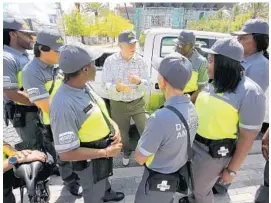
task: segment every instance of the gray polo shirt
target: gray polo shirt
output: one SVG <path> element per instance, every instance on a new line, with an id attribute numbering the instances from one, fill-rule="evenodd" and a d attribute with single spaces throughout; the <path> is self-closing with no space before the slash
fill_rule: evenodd
<path id="1" fill-rule="evenodd" d="M 22 72 L 22 76 L 24 89 L 25 89 L 29 96 L 31 103 L 41 100 L 49 98 L 49 93 L 46 88 L 45 84 L 49 81 L 53 81 L 53 70 L 54 66 L 46 64 L 36 57 L 34 57 L 34 59 L 27 64 L 24 68 Z"/>
<path id="2" fill-rule="evenodd" d="M 200 85 L 205 85 L 208 81 L 207 66 L 207 60 L 203 56 L 199 54 L 197 50 L 193 50 L 193 52 L 190 58 L 189 59 L 192 64 L 193 71 L 198 72 L 198 79 L 197 84 Z"/>
<path id="3" fill-rule="evenodd" d="M 245 75 L 250 78 L 255 82 L 262 88 L 263 92 L 265 92 L 269 85 L 269 60 L 267 59 L 263 56 L 263 52 L 258 52 L 245 58 L 243 62 L 241 62 L 241 63 L 245 70 Z"/>
<path id="4" fill-rule="evenodd" d="M 87 87 L 82 89 L 74 88 L 64 83 L 62 83 L 52 100 L 50 106 L 50 115 L 51 127 L 53 134 L 56 152 L 61 153 L 71 151 L 79 147 L 80 145 L 80 140 L 78 134 L 78 132 L 82 125 L 92 112 L 95 111 L 95 108 L 99 108 L 95 101 L 94 103 L 87 92 L 93 92 Z M 89 110 L 86 114 L 83 110 L 91 104 L 94 107 Z"/>
<path id="5" fill-rule="evenodd" d="M 18 76 L 17 78 L 18 73 L 22 71 L 23 67 L 29 62 L 29 58 L 27 53 L 25 52 L 21 52 L 8 46 L 4 45 L 3 58 L 3 89 L 21 89 L 23 85 L 19 83 L 22 81 L 18 81 Z M 8 103 L 8 99 L 4 97 L 4 101 Z"/>
<path id="6" fill-rule="evenodd" d="M 217 94 L 215 93 L 213 84 L 209 84 L 205 86 L 198 96 L 196 103 L 197 112 L 199 116 L 199 123 L 198 134 L 201 128 L 211 128 L 210 130 L 204 130 L 212 133 L 212 125 L 221 125 L 226 119 L 232 119 L 223 114 L 223 117 L 219 114 L 221 106 L 217 105 L 212 105 L 205 108 L 199 108 L 198 103 L 201 97 L 201 94 L 205 94 L 211 97 L 221 100 L 230 105 L 234 108 L 238 114 L 238 125 L 236 125 L 236 135 L 238 135 L 238 126 L 244 130 L 248 131 L 259 132 L 261 128 L 264 119 L 265 113 L 265 96 L 261 88 L 254 82 L 248 77 L 244 76 L 242 80 L 239 83 L 234 93 L 230 93 L 226 92 L 222 94 Z M 204 119 L 204 123 L 208 122 L 213 124 L 207 126 L 202 124 Z M 212 117 L 204 116 L 209 114 L 212 113 Z M 208 105 L 208 99 L 203 99 L 206 101 L 206 105 Z M 217 137 L 220 135 L 211 135 Z M 202 135 L 200 136 L 206 137 L 206 135 Z M 210 121 L 206 120 L 210 118 Z M 205 105 L 204 103 L 200 106 Z"/>
<path id="7" fill-rule="evenodd" d="M 154 155 L 154 159 L 148 167 L 158 172 L 165 173 L 171 173 L 176 171 L 182 167 L 186 163 L 188 158 L 187 151 L 187 134 L 184 126 L 179 118 L 172 112 L 169 109 L 163 108 L 156 111 L 152 114 L 148 120 L 144 131 L 138 143 L 137 147 L 141 155 L 146 157 Z M 175 96 L 166 101 L 165 106 L 170 105 L 178 109 L 182 113 L 184 117 L 187 121 L 190 128 L 191 142 L 192 144 L 195 137 L 197 130 L 198 120 L 196 112 L 194 105 L 190 102 L 190 98 L 187 96 Z"/>

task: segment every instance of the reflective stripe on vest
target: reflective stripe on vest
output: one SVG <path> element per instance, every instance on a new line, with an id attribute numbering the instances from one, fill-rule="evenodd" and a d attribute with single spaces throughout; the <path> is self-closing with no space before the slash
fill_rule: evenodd
<path id="1" fill-rule="evenodd" d="M 107 110 L 106 105 L 102 98 L 100 98 L 97 94 L 92 91 L 91 92 L 92 96 L 94 97 L 97 102 L 98 102 L 99 106 L 95 106 L 93 112 L 92 112 L 81 126 L 78 132 L 79 138 L 81 142 L 91 142 L 99 140 L 104 138 L 110 133 L 110 129 L 109 129 L 105 120 L 102 113 L 103 112 L 108 119 L 109 115 Z"/>
<path id="2" fill-rule="evenodd" d="M 199 93 L 195 106 L 198 116 L 198 120 L 199 124 L 198 128 L 197 133 L 201 136 L 208 139 L 217 140 L 228 138 L 236 139 L 237 127 L 239 119 L 238 112 L 234 107 L 226 102 L 215 97 L 206 92 L 203 91 Z"/>
<path id="3" fill-rule="evenodd" d="M 61 79 L 57 79 L 56 78 L 54 87 L 49 97 L 50 101 L 52 100 L 57 90 L 60 86 L 62 82 L 62 80 Z M 42 111 L 43 120 L 43 124 L 47 125 L 51 124 L 50 123 L 49 113 L 43 112 Z M 46 91 L 47 89 L 48 93 L 52 85 L 53 80 L 46 82 L 45 85 Z"/>
<path id="4" fill-rule="evenodd" d="M 192 73 L 191 77 L 186 86 L 184 90 L 184 93 L 192 92 L 198 90 L 198 77 L 199 73 L 195 71 L 192 71 Z"/>

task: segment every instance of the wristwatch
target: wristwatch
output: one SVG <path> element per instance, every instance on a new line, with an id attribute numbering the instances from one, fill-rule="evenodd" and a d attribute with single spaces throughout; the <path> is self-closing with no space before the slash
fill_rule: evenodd
<path id="1" fill-rule="evenodd" d="M 10 156 L 8 160 L 9 164 L 14 165 L 16 165 L 18 161 L 18 158 L 15 156 L 11 156 L 11 158 Z"/>
<path id="2" fill-rule="evenodd" d="M 230 175 L 234 177 L 235 175 L 236 177 L 236 172 L 229 169 L 230 168 L 225 168 L 225 169 Z"/>

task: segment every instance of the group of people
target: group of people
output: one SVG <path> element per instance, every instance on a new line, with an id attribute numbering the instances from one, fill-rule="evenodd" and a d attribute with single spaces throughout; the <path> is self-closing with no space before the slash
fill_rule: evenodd
<path id="1" fill-rule="evenodd" d="M 132 118 L 141 136 L 135 151 L 135 159 L 140 165 L 144 165 L 144 173 L 135 197 L 135 203 L 173 202 L 174 193 L 179 192 L 186 194 L 178 202 L 214 203 L 213 191 L 226 190 L 239 170 L 264 122 L 266 107 L 266 94 L 269 84 L 269 57 L 267 51 L 269 44 L 269 24 L 261 19 L 252 19 L 246 22 L 240 32 L 231 33 L 239 37 L 235 38 L 217 40 L 210 49 L 201 49 L 209 55 L 206 60 L 195 48 L 196 36 L 191 32 L 183 30 L 176 41 L 176 51 L 168 55 L 160 61 L 158 69 L 158 83 L 166 101 L 162 107 L 149 116 L 145 109 L 144 92 L 150 85 L 147 68 L 142 57 L 135 52 L 137 40 L 133 31 L 128 30 L 121 33 L 118 39 L 120 51 L 106 58 L 103 68 L 102 86 L 110 102 L 106 104 L 91 87 L 96 74 L 95 61 L 104 54 L 98 50 L 79 45 L 64 45 L 61 35 L 53 30 L 43 30 L 37 33 L 35 45 L 32 37 L 33 33 L 19 19 L 5 19 L 4 24 L 4 97 L 7 121 L 11 121 L 23 141 L 23 154 L 27 157 L 36 153 L 38 149 L 50 153 L 54 158 L 56 172 L 58 164 L 61 177 L 73 195 L 83 195 L 84 202 L 96 203 L 123 200 L 124 193 L 112 191 L 108 178 L 113 175 L 113 159 L 123 150 L 123 166 L 129 166 L 131 151 L 129 140 L 130 122 Z M 268 170 L 269 166 L 268 129 L 263 139 L 263 154 L 266 160 L 264 185 L 260 186 L 256 202 L 263 203 L 268 196 Z M 16 152 L 6 158 L 6 171 L 22 161 L 18 158 L 22 153 Z M 34 58 L 30 60 L 25 50 L 34 48 Z M 8 187 L 4 195 L 4 202 L 8 202 L 8 195 L 12 195 L 12 190 Z M 45 161 L 43 154 L 36 154 L 36 160 Z M 192 189 L 192 194 L 188 195 L 188 188 Z M 23 162 L 34 161 L 26 158 Z M 35 149 L 26 153 L 25 149 Z"/>

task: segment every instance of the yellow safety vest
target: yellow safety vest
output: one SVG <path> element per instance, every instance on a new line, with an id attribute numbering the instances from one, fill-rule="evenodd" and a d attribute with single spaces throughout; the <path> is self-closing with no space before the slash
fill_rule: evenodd
<path id="1" fill-rule="evenodd" d="M 186 86 L 184 90 L 184 93 L 192 92 L 198 90 L 198 77 L 199 73 L 196 71 L 192 71 L 192 73 L 191 77 Z"/>
<path id="2" fill-rule="evenodd" d="M 207 92 L 203 91 L 199 93 L 195 106 L 198 116 L 199 125 L 198 128 L 197 133 L 201 136 L 208 139 L 217 140 L 228 138 L 236 139 L 237 138 L 236 134 L 238 129 L 237 127 L 239 120 L 238 110 L 231 105 L 222 100 L 211 95 Z M 222 96 L 222 94 L 217 94 L 218 96 Z"/>
<path id="3" fill-rule="evenodd" d="M 84 122 L 81 126 L 78 132 L 79 138 L 81 142 L 90 142 L 97 141 L 106 137 L 110 132 L 110 130 L 103 116 L 103 113 L 109 120 L 110 118 L 104 100 L 97 95 L 94 91 L 91 91 L 92 96 L 94 97 L 97 102 L 99 107 L 94 107 L 93 111 Z"/>
<path id="4" fill-rule="evenodd" d="M 3 161 L 7 160 L 8 158 L 6 154 L 4 152 L 3 154 Z"/>
<path id="5" fill-rule="evenodd" d="M 57 90 L 60 86 L 62 82 L 62 79 L 56 79 L 55 82 L 54 87 L 50 95 L 49 96 L 50 101 L 52 100 Z M 50 125 L 50 120 L 49 113 L 43 112 L 42 111 L 43 123 L 45 125 Z M 53 81 L 53 80 L 46 82 L 45 85 L 46 91 L 47 89 L 48 93 L 52 85 Z"/>

